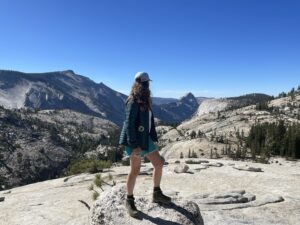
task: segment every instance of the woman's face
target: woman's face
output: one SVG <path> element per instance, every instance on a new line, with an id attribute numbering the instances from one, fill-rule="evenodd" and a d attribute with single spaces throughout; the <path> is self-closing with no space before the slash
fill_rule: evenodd
<path id="1" fill-rule="evenodd" d="M 141 82 L 143 88 L 148 89 L 149 89 L 149 81 L 144 81 L 146 82 Z"/>

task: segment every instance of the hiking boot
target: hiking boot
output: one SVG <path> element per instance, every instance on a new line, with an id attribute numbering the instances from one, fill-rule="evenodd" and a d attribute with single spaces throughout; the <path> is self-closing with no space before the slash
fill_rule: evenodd
<path id="1" fill-rule="evenodd" d="M 161 190 L 155 190 L 153 193 L 153 201 L 154 203 L 158 203 L 169 204 L 171 202 L 171 198 L 163 194 Z"/>
<path id="2" fill-rule="evenodd" d="M 132 217 L 138 216 L 137 215 L 138 212 L 136 206 L 135 208 L 134 198 L 127 198 L 126 201 L 125 206 L 129 215 Z"/>

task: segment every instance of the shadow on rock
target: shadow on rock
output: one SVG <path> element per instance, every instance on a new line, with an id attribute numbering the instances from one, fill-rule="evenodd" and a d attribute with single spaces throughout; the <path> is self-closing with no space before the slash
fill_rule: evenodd
<path id="1" fill-rule="evenodd" d="M 139 211 L 138 216 L 136 219 L 139 220 L 147 220 L 153 223 L 153 224 L 162 225 L 181 225 L 180 223 L 174 222 L 167 220 L 156 217 L 156 218 L 150 216 L 146 214 L 141 211 Z"/>
<path id="2" fill-rule="evenodd" d="M 200 211 L 196 205 L 196 210 L 198 215 L 196 215 L 177 204 L 173 202 L 172 202 L 168 204 L 157 204 L 160 206 L 165 208 L 174 210 L 180 213 L 181 214 L 188 220 L 196 225 L 204 225 L 204 222 L 202 217 Z M 182 225 L 182 223 L 175 222 L 171 221 L 156 217 L 151 217 L 153 216 L 148 215 L 141 211 L 139 211 L 138 216 L 136 219 L 139 220 L 148 220 L 153 223 L 159 225 Z"/>

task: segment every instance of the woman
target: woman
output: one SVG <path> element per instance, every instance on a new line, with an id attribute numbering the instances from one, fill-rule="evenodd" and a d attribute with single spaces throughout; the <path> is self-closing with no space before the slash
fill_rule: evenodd
<path id="1" fill-rule="evenodd" d="M 171 198 L 163 194 L 160 188 L 160 184 L 162 175 L 162 171 L 164 163 L 164 158 L 160 156 L 157 145 L 153 143 L 158 141 L 155 128 L 153 112 L 151 108 L 151 93 L 149 87 L 149 81 L 150 83 L 149 75 L 145 72 L 138 72 L 135 76 L 135 81 L 132 87 L 131 93 L 126 102 L 126 118 L 123 125 L 119 143 L 125 146 L 125 151 L 130 157 L 130 171 L 127 178 L 127 197 L 125 205 L 130 216 L 136 216 L 138 211 L 135 206 L 134 201 L 133 191 L 136 179 L 139 173 L 141 165 L 141 157 L 147 157 L 151 162 L 154 168 L 153 175 L 153 181 L 154 185 L 153 192 L 153 202 L 160 203 L 171 203 Z"/>

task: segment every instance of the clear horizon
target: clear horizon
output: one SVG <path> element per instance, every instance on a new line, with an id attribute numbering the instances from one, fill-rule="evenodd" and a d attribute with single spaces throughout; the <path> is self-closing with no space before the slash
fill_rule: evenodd
<path id="1" fill-rule="evenodd" d="M 268 93 L 260 92 L 251 92 L 240 95 L 232 96 L 222 96 L 218 97 L 210 96 L 198 96 L 191 91 L 186 91 L 188 92 L 182 92 L 183 94 L 177 97 L 171 97 L 173 96 L 168 97 L 156 96 L 152 96 L 152 97 L 171 98 L 175 98 L 179 99 L 179 98 L 183 97 L 188 94 L 191 93 L 196 97 L 213 98 L 221 98 L 234 97 L 238 97 L 243 95 L 252 94 L 266 94 Z M 24 71 L 14 70 L 11 69 L 11 71 L 13 71 L 25 73 L 36 73 L 40 74 L 50 72 L 61 72 L 69 70 L 71 70 L 71 69 L 62 70 L 44 71 L 39 71 L 33 72 L 27 71 L 29 72 Z M 72 70 L 75 73 L 75 74 L 84 76 L 92 80 L 93 82 L 98 83 L 102 82 L 103 83 L 110 88 L 123 94 L 128 95 L 129 95 L 130 90 L 129 89 L 126 93 L 117 90 L 113 87 L 109 86 L 105 83 L 101 81 L 99 82 L 97 82 L 89 77 L 81 74 L 76 73 L 76 71 Z M 287 93 L 288 92 L 293 88 L 295 88 L 296 91 L 300 86 L 300 85 L 296 86 L 295 86 L 287 90 L 283 90 L 273 96 L 275 97 L 279 94 L 283 92 Z M 1 67 L 0 69 L 1 71 Z M 5 70 L 7 70 L 6 68 Z M 271 96 L 273 95 L 269 95 Z M 151 89 L 151 86 L 150 87 Z"/>
<path id="2" fill-rule="evenodd" d="M 0 40 L 0 68 L 25 72 L 46 72 L 72 69 L 75 73 L 88 77 L 97 83 L 101 82 L 113 89 L 128 95 L 133 81 L 134 74 L 138 71 L 147 71 L 153 81 L 151 85 L 153 96 L 179 98 L 190 91 L 197 97 L 230 97 L 253 93 L 263 93 L 276 96 L 283 91 L 288 91 L 293 87 L 300 85 L 300 31 L 299 27 L 300 17 L 300 2 L 295 0 L 266 0 L 262 1 L 254 0 L 203 1 L 189 0 L 161 0 L 95 1 L 76 2 L 69 0 L 46 0 L 42 2 L 37 0 L 2 0 L 1 5 L 0 24 L 2 29 Z"/>

